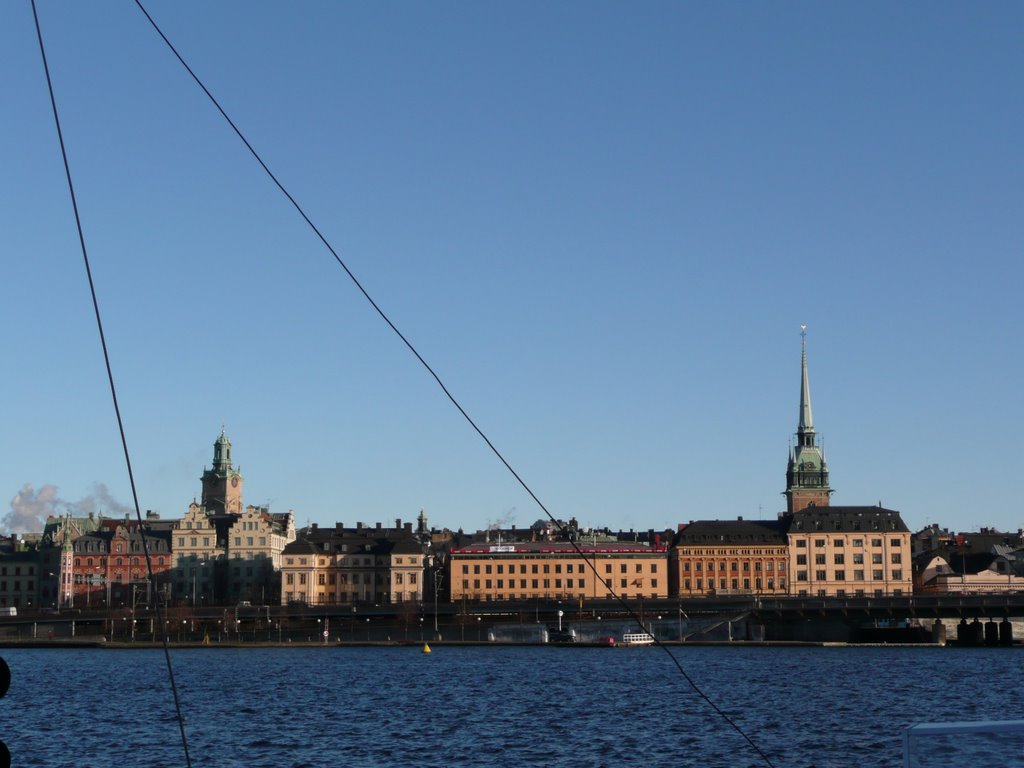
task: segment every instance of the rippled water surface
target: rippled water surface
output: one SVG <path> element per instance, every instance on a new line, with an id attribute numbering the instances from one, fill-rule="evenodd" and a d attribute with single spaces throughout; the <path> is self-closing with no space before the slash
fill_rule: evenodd
<path id="1" fill-rule="evenodd" d="M 763 766 L 755 751 L 695 694 L 660 649 L 572 649 L 545 647 L 437 647 L 429 656 L 410 648 L 201 649 L 172 652 L 194 766 L 294 768 L 309 766 L 609 766 Z M 1012 693 L 1020 686 L 1024 654 L 1018 649 L 770 648 L 687 647 L 673 650 L 693 678 L 753 739 L 778 767 L 901 766 L 901 730 L 915 721 L 1019 718 Z M 16 766 L 185 766 L 162 652 L 147 650 L 7 650 L 2 653 L 12 669 L 12 689 L 0 703 L 4 736 Z M 979 737 L 948 741 L 931 751 L 928 765 L 1021 765 L 1022 741 Z"/>

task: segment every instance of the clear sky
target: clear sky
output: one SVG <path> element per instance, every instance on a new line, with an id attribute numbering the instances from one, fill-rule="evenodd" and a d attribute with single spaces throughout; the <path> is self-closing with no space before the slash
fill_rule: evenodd
<path id="1" fill-rule="evenodd" d="M 782 509 L 787 450 L 797 425 L 801 323 L 806 323 L 815 424 L 825 445 L 837 504 L 881 504 L 901 511 L 912 529 L 933 521 L 959 529 L 1024 526 L 1021 479 L 1024 180 L 1024 6 L 1019 3 L 281 3 L 149 1 L 150 12 L 372 293 L 556 516 L 590 526 L 661 528 L 698 518 L 773 517 Z M 542 515 L 357 292 L 193 84 L 133 4 L 39 1 L 41 21 L 105 322 L 143 508 L 179 517 L 195 495 L 223 422 L 245 477 L 245 501 L 296 511 L 298 523 L 412 520 L 423 507 L 434 525 L 474 529 L 500 520 L 527 527 Z M 28 2 L 0 3 L 0 254 L 0 356 L 0 490 L 9 528 L 30 513 L 72 505 L 120 515 L 130 496 Z"/>

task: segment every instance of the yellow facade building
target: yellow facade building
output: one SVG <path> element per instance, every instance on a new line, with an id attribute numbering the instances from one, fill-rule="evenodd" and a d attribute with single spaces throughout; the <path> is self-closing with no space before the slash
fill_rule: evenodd
<path id="1" fill-rule="evenodd" d="M 656 598 L 668 596 L 669 581 L 667 547 L 628 542 L 615 542 L 604 544 L 578 544 L 579 552 L 569 542 L 522 542 L 502 544 L 477 544 L 452 549 L 449 554 L 449 580 L 451 601 L 496 601 L 542 599 L 606 599 L 617 595 L 624 598 Z"/>
<path id="2" fill-rule="evenodd" d="M 358 524 L 356 528 L 345 528 L 339 523 L 333 528 L 321 528 L 315 524 L 301 531 L 296 540 L 287 546 L 282 555 L 281 578 L 281 600 L 283 604 L 294 603 L 321 605 L 364 603 L 389 604 L 421 602 L 423 594 L 425 556 L 422 545 L 411 529 L 411 525 L 396 521 L 396 528 L 368 527 Z"/>
<path id="3" fill-rule="evenodd" d="M 912 593 L 911 533 L 897 512 L 879 507 L 830 507 L 809 507 L 791 516 L 787 531 L 792 579 L 791 594 L 796 596 L 837 597 L 906 596 Z"/>

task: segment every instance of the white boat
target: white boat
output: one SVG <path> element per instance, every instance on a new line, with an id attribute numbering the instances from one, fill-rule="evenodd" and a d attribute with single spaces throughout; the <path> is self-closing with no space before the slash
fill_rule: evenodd
<path id="1" fill-rule="evenodd" d="M 652 645 L 655 641 L 654 637 L 648 632 L 640 632 L 624 633 L 622 637 L 621 645 L 628 646 L 635 646 Z"/>

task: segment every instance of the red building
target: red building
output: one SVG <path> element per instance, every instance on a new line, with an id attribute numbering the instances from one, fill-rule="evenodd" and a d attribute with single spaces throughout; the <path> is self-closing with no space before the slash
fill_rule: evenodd
<path id="1" fill-rule="evenodd" d="M 137 526 L 129 526 L 119 523 L 81 536 L 74 540 L 73 577 L 73 601 L 80 607 L 104 606 L 117 607 L 129 607 L 152 603 L 152 585 L 149 581 L 142 534 Z M 161 594 L 169 582 L 165 574 L 171 568 L 170 531 L 146 531 L 145 540 Z"/>

